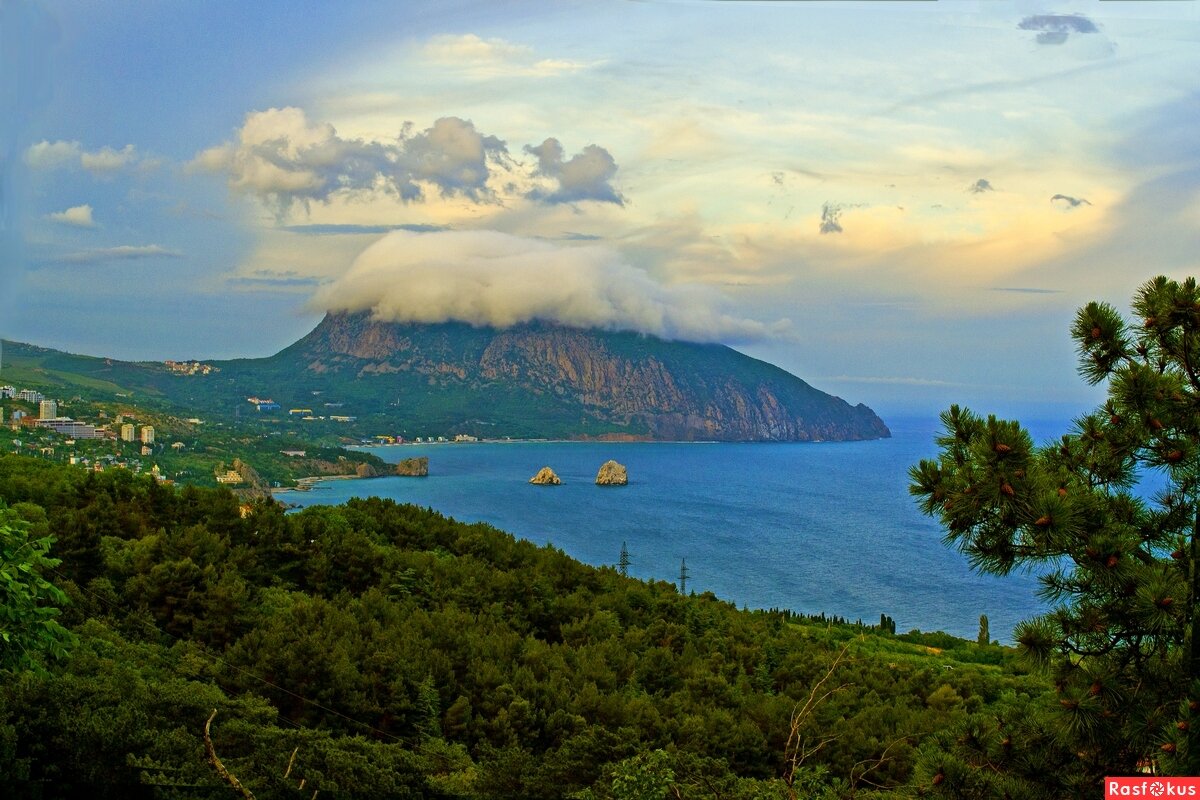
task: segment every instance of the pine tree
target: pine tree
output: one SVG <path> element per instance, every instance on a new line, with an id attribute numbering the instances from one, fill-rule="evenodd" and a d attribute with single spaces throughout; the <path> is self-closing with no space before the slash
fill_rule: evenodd
<path id="1" fill-rule="evenodd" d="M 946 531 L 945 540 L 965 553 L 976 570 L 1002 575 L 1016 568 L 1041 568 L 1042 595 L 1055 606 L 1049 614 L 1019 624 L 1014 635 L 1022 652 L 1050 670 L 1058 697 L 1057 732 L 1079 758 L 1083 786 L 1106 774 L 1131 774 L 1147 764 L 1169 774 L 1196 774 L 1200 768 L 1200 680 L 1197 548 L 1200 544 L 1200 293 L 1193 278 L 1180 283 L 1159 276 L 1140 288 L 1131 304 L 1139 324 L 1132 326 L 1109 304 L 1092 302 L 1077 312 L 1071 331 L 1080 355 L 1080 373 L 1092 384 L 1107 382 L 1107 399 L 1101 407 L 1077 420 L 1060 442 L 1038 449 L 1017 422 L 978 417 L 954 405 L 941 416 L 945 428 L 938 460 L 925 460 L 911 470 L 912 489 L 925 513 L 939 518 Z M 1160 474 L 1166 487 L 1148 501 L 1137 494 L 1139 475 Z"/>
<path id="2" fill-rule="evenodd" d="M 990 644 L 990 638 L 989 621 L 986 614 L 979 617 L 979 630 L 977 636 L 977 644 L 981 646 L 986 646 Z"/>

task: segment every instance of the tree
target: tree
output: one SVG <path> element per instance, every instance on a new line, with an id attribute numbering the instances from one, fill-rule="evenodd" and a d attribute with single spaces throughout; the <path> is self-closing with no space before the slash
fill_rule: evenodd
<path id="1" fill-rule="evenodd" d="M 990 638 L 989 621 L 987 615 L 981 615 L 979 619 L 979 630 L 977 636 L 977 643 L 981 646 L 987 646 L 990 642 Z"/>
<path id="2" fill-rule="evenodd" d="M 44 654 L 56 658 L 64 657 L 73 636 L 55 618 L 60 614 L 59 607 L 67 602 L 66 595 L 42 576 L 42 570 L 56 567 L 60 561 L 47 556 L 53 537 L 29 538 L 27 525 L 10 510 L 0 505 L 0 672 L 41 668 L 40 656 Z"/>
<path id="3" fill-rule="evenodd" d="M 1165 773 L 1196 774 L 1200 766 L 1200 630 L 1197 548 L 1200 544 L 1200 293 L 1193 278 L 1180 283 L 1160 276 L 1140 287 L 1131 305 L 1140 322 L 1133 327 L 1109 304 L 1092 302 L 1078 311 L 1070 332 L 1078 347 L 1081 374 L 1092 384 L 1107 382 L 1107 399 L 1099 409 L 1078 419 L 1059 442 L 1036 449 L 1018 422 L 978 417 L 954 405 L 944 415 L 939 458 L 922 461 L 910 471 L 913 492 L 925 513 L 938 518 L 946 531 L 945 541 L 964 552 L 976 570 L 1002 575 L 1016 568 L 1041 569 L 1042 595 L 1055 606 L 1047 615 L 1020 623 L 1014 634 L 1022 653 L 1050 670 L 1057 696 L 1056 731 L 1078 757 L 1080 788 L 1107 774 L 1130 774 L 1146 765 Z M 1146 479 L 1163 482 L 1163 490 L 1144 498 Z"/>

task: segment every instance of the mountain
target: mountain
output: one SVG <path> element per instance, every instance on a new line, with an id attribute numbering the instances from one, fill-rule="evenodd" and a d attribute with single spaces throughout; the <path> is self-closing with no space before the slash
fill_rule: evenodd
<path id="1" fill-rule="evenodd" d="M 866 405 L 854 406 L 818 390 L 785 371 L 721 345 L 675 342 L 635 333 L 585 330 L 538 322 L 502 329 L 475 327 L 461 323 L 403 324 L 372 321 L 367 314 L 329 314 L 306 337 L 260 364 L 265 376 L 303 375 L 308 390 L 354 398 L 372 395 L 392 402 L 393 417 L 479 435 L 605 436 L 673 440 L 781 441 L 876 439 L 891 435 L 886 426 Z"/>
<path id="2" fill-rule="evenodd" d="M 721 345 L 669 341 L 642 334 L 579 329 L 538 322 L 497 329 L 459 323 L 403 324 L 372 321 L 367 313 L 330 313 L 305 337 L 271 357 L 199 362 L 126 362 L 68 354 L 18 343 L 6 344 L 5 379 L 59 386 L 72 392 L 129 395 L 224 419 L 302 421 L 288 409 L 307 409 L 315 419 L 303 421 L 308 430 L 346 435 L 401 434 L 408 438 L 465 434 L 481 437 L 752 441 L 833 441 L 890 437 L 887 426 L 865 405 L 854 406 L 814 388 L 784 370 Z M 277 412 L 256 412 L 248 397 L 271 398 L 283 407 Z"/>

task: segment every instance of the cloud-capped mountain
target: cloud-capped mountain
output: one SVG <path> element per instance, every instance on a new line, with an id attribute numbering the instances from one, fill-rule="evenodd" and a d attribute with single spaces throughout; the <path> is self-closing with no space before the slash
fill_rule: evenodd
<path id="1" fill-rule="evenodd" d="M 311 333 L 269 359 L 228 363 L 227 377 L 259 375 L 261 391 L 284 393 L 288 384 L 342 399 L 360 415 L 382 415 L 412 432 L 459 432 L 490 436 L 620 436 L 666 440 L 784 441 L 873 439 L 891 435 L 883 422 L 865 405 L 854 406 L 818 390 L 779 368 L 720 345 L 669 341 L 643 334 L 580 329 L 537 322 L 501 329 L 456 323 L 424 324 L 376 322 L 365 313 L 329 313 Z"/>

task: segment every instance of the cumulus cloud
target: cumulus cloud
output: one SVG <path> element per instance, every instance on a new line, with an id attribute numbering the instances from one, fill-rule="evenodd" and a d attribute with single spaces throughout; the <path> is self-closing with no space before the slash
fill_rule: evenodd
<path id="1" fill-rule="evenodd" d="M 119 260 L 137 260 L 153 258 L 179 258 L 183 256 L 182 252 L 162 247 L 156 244 L 148 245 L 125 245 L 106 248 L 94 248 L 67 254 L 54 260 L 60 263 L 90 263 Z"/>
<path id="2" fill-rule="evenodd" d="M 53 169 L 77 165 L 83 148 L 79 142 L 71 141 L 58 141 L 52 142 L 44 140 L 30 146 L 26 151 L 25 156 L 26 163 L 34 169 Z"/>
<path id="3" fill-rule="evenodd" d="M 822 207 L 821 221 L 819 231 L 821 234 L 842 233 L 843 229 L 839 220 L 844 207 L 845 206 L 826 203 Z"/>
<path id="4" fill-rule="evenodd" d="M 1097 26 L 1088 18 L 1078 14 L 1065 15 L 1053 14 L 1039 14 L 1026 17 L 1017 25 L 1019 29 L 1037 32 L 1036 40 L 1039 44 L 1052 45 L 1064 44 L 1072 33 L 1085 34 L 1092 34 L 1100 32 Z"/>
<path id="5" fill-rule="evenodd" d="M 130 144 L 118 151 L 110 147 L 104 147 L 94 152 L 82 152 L 80 156 L 80 163 L 83 168 L 95 175 L 106 174 L 118 171 L 135 162 L 137 157 L 134 146 Z"/>
<path id="6" fill-rule="evenodd" d="M 723 297 L 709 287 L 666 285 L 625 262 L 611 249 L 595 245 L 571 246 L 490 231 L 451 231 L 428 233 L 395 231 L 362 251 L 345 275 L 316 293 L 309 305 L 314 310 L 355 312 L 370 311 L 373 317 L 382 321 L 428 323 L 458 321 L 484 326 L 506 327 L 535 320 L 580 327 L 635 331 L 675 339 L 698 341 L 746 342 L 761 339 L 786 327 L 786 321 L 770 325 L 737 317 L 723 310 Z"/>
<path id="7" fill-rule="evenodd" d="M 1093 205 L 1085 198 L 1077 198 L 1061 194 L 1056 194 L 1051 197 L 1051 202 L 1063 208 L 1068 209 L 1076 208 L 1081 205 Z"/>
<path id="8" fill-rule="evenodd" d="M 60 212 L 54 212 L 47 215 L 47 219 L 62 224 L 76 227 L 89 228 L 95 228 L 96 224 L 93 218 L 93 208 L 88 204 L 72 207 Z"/>
<path id="9" fill-rule="evenodd" d="M 407 201 L 420 200 L 429 186 L 446 195 L 459 195 L 478 200 L 490 195 L 487 185 L 491 165 L 508 154 L 503 140 L 480 133 L 470 121 L 454 117 L 439 118 L 430 128 L 415 134 L 407 125 L 394 140 L 383 142 L 342 138 L 329 123 L 310 122 L 302 109 L 289 107 L 249 113 L 235 140 L 200 152 L 190 164 L 193 169 L 225 174 L 232 190 L 254 195 L 282 214 L 294 203 L 327 202 L 334 193 L 389 192 Z"/>
<path id="10" fill-rule="evenodd" d="M 538 163 L 535 174 L 549 178 L 555 186 L 549 192 L 537 187 L 530 193 L 530 197 L 549 203 L 571 203 L 589 200 L 612 203 L 623 206 L 625 200 L 612 186 L 610 182 L 614 177 L 618 167 L 610 153 L 602 147 L 591 144 L 564 162 L 564 148 L 556 138 L 548 138 L 537 146 L 525 146 L 525 151 L 537 157 Z"/>
<path id="11" fill-rule="evenodd" d="M 495 202 L 498 185 L 508 186 L 507 192 L 524 191 L 527 198 L 549 204 L 565 204 L 591 200 L 624 206 L 624 198 L 611 186 L 618 167 L 608 150 L 593 143 L 567 160 L 558 139 L 548 138 L 539 146 L 524 149 L 538 158 L 536 165 L 519 165 L 510 156 L 504 140 L 477 130 L 471 121 L 455 117 L 438 118 L 428 129 L 417 131 L 407 122 L 394 140 L 378 141 L 341 137 L 331 124 L 310 121 L 303 109 L 291 107 L 249 113 L 235 140 L 198 152 L 188 169 L 226 175 L 230 189 L 256 197 L 282 217 L 296 203 L 304 205 L 372 193 L 388 193 L 408 203 L 423 200 L 431 189 L 446 197 L 464 197 L 477 202 Z M 501 178 L 489 185 L 495 175 Z"/>
<path id="12" fill-rule="evenodd" d="M 967 191 L 974 194 L 979 194 L 995 190 L 994 186 L 987 179 L 981 178 L 969 187 L 968 187 Z"/>
<path id="13" fill-rule="evenodd" d="M 489 156 L 500 156 L 507 153 L 506 144 L 495 136 L 485 136 L 479 133 L 471 122 L 454 117 L 437 119 L 432 127 L 420 133 L 402 138 L 403 157 L 398 157 L 397 162 L 411 170 L 413 178 L 433 183 L 445 194 L 459 194 L 476 199 L 486 192 Z"/>
<path id="14" fill-rule="evenodd" d="M 54 169 L 79 167 L 98 177 L 110 175 L 138 162 L 139 157 L 135 147 L 131 143 L 119 150 L 107 146 L 95 151 L 85 151 L 79 141 L 53 141 L 44 140 L 30 146 L 25 153 L 26 163 L 34 169 Z"/>

